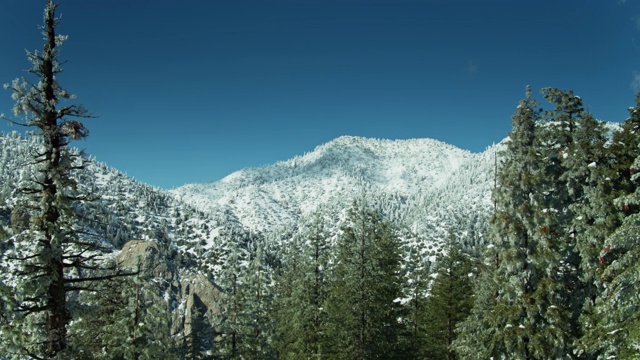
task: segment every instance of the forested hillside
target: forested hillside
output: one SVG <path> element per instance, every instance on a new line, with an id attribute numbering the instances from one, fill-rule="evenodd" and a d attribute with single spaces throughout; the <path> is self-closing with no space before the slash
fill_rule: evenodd
<path id="1" fill-rule="evenodd" d="M 325 186 L 322 191 L 325 201 L 315 200 L 315 209 L 293 200 L 277 202 L 286 209 L 300 208 L 287 217 L 273 210 L 274 223 L 259 229 L 248 225 L 258 220 L 265 209 L 263 203 L 255 201 L 259 206 L 240 212 L 228 205 L 243 206 L 240 200 L 219 206 L 219 202 L 187 201 L 184 195 L 176 195 L 138 182 L 96 160 L 87 158 L 73 148 L 70 152 L 83 159 L 84 166 L 73 173 L 77 191 L 91 196 L 92 200 L 75 205 L 76 219 L 74 227 L 83 240 L 98 244 L 105 262 L 114 261 L 121 248 L 132 239 L 155 242 L 161 258 L 142 268 L 157 268 L 165 260 L 177 267 L 172 276 L 178 282 L 170 286 L 157 283 L 147 290 L 161 308 L 169 326 L 163 331 L 177 357 L 185 356 L 185 342 L 193 337 L 191 321 L 185 319 L 200 313 L 199 325 L 211 329 L 203 333 L 216 338 L 216 343 L 202 338 L 200 354 L 262 353 L 267 345 L 243 344 L 246 334 L 257 332 L 253 312 L 261 309 L 270 350 L 277 354 L 275 340 L 287 335 L 282 333 L 286 326 L 277 324 L 273 317 L 280 302 L 300 301 L 279 295 L 285 283 L 302 281 L 286 277 L 301 274 L 284 268 L 288 262 L 304 263 L 307 259 L 291 257 L 318 251 L 316 257 L 327 263 L 318 266 L 327 277 L 328 265 L 334 262 L 345 226 L 354 221 L 349 212 L 378 210 L 362 219 L 383 221 L 395 242 L 391 251 L 398 256 L 395 300 L 407 307 L 411 302 L 413 322 L 427 322 L 415 300 L 417 296 L 425 296 L 430 285 L 429 277 L 450 236 L 457 234 L 455 241 L 474 253 L 478 253 L 490 206 L 489 190 L 492 185 L 493 147 L 484 154 L 472 154 L 432 140 L 384 141 L 359 138 L 342 138 L 320 147 L 321 152 L 337 143 L 357 151 L 359 147 L 376 146 L 378 152 L 393 150 L 393 158 L 384 162 L 371 150 L 372 158 L 365 161 L 344 156 L 342 161 L 324 161 L 323 173 L 300 171 L 297 177 L 280 176 L 278 180 L 287 184 L 288 190 L 271 189 L 258 191 L 269 201 L 278 194 L 312 193 L 318 183 L 344 181 L 344 187 Z M 4 249 L 11 250 L 14 237 L 30 228 L 30 212 L 18 206 L 22 195 L 18 185 L 28 180 L 35 168 L 30 155 L 43 145 L 37 137 L 24 137 L 15 132 L 1 136 L 2 182 Z M 217 305 L 198 308 L 190 299 L 182 278 L 211 283 L 223 290 L 223 298 L 203 299 L 203 303 Z M 395 178 L 393 173 L 386 180 L 375 174 L 402 158 L 415 157 L 419 150 L 427 152 L 414 163 L 408 171 L 400 172 L 393 190 L 385 191 L 382 185 Z M 238 192 L 270 184 L 266 180 L 242 179 Z M 244 170 L 229 177 L 240 178 L 243 172 L 251 172 L 263 179 L 273 170 L 266 168 Z M 167 277 L 166 271 L 146 270 L 142 281 Z M 135 283 L 125 278 L 122 297 L 135 296 Z M 370 171 L 369 175 L 347 176 L 342 171 L 359 166 Z M 96 299 L 72 296 L 74 307 L 85 307 Z M 81 311 L 73 314 L 80 325 L 89 326 Z M 246 310 L 234 315 L 226 314 L 231 304 Z M 221 194 L 239 199 L 231 189 Z M 14 274 L 5 272 L 7 283 L 11 284 Z M 429 177 L 428 186 L 420 187 L 426 173 Z M 414 146 L 405 155 L 402 150 L 407 143 Z M 257 266 L 263 277 L 252 279 Z M 231 330 L 225 330 L 230 318 L 235 320 Z M 444 160 L 448 171 L 441 172 L 443 165 L 434 165 Z M 77 345 L 84 354 L 93 348 Z M 225 335 L 228 331 L 237 336 L 234 341 Z M 255 300 L 250 294 L 263 291 Z M 144 251 L 140 256 L 157 256 Z M 415 338 L 409 342 L 419 345 L 420 341 Z M 294 311 L 295 307 L 287 306 L 287 311 Z M 99 356 L 110 357 L 109 352 Z"/>
<path id="2" fill-rule="evenodd" d="M 73 173 L 77 191 L 92 195 L 92 200 L 75 206 L 75 230 L 83 240 L 97 244 L 105 262 L 113 262 L 123 245 L 134 238 L 157 244 L 158 253 L 143 273 L 108 283 L 121 288 L 123 305 L 144 288 L 150 306 L 167 318 L 148 333 L 166 337 L 170 354 L 183 358 L 243 356 L 249 358 L 296 358 L 312 355 L 343 358 L 355 353 L 370 359 L 372 349 L 399 358 L 454 356 L 469 357 L 521 354 L 519 358 L 560 358 L 567 354 L 580 358 L 596 358 L 621 354 L 635 354 L 636 312 L 633 298 L 637 265 L 635 237 L 638 110 L 631 107 L 629 118 L 620 126 L 602 123 L 585 111 L 580 98 L 569 91 L 543 89 L 543 97 L 551 104 L 545 112 L 529 90 L 513 115 L 513 129 L 506 141 L 482 154 L 471 154 L 431 140 L 393 141 L 345 137 L 319 147 L 314 152 L 273 166 L 242 170 L 216 183 L 193 185 L 168 192 L 142 184 L 70 148 L 70 153 L 83 159 L 84 167 Z M 30 155 L 43 144 L 38 138 L 11 133 L 2 136 L 3 261 L 10 270 L 16 238 L 32 227 L 30 210 L 20 207 L 20 186 L 37 171 Z M 87 340 L 78 326 L 114 326 L 119 321 L 130 321 L 138 305 L 111 324 L 89 324 L 81 311 L 74 310 L 75 325 L 71 341 Z M 122 344 L 74 345 L 97 358 L 108 357 L 120 350 Z M 376 320 L 391 325 L 378 311 L 394 311 L 397 322 L 387 334 L 368 333 Z M 77 309 L 102 305 L 90 295 L 79 296 L 70 291 L 70 302 Z M 167 274 L 152 269 L 165 262 L 172 269 L 173 286 L 158 280 Z M 368 298 L 361 311 L 348 315 L 342 305 L 356 303 Z M 216 291 L 190 290 L 184 280 L 213 286 Z M 4 272 L 4 283 L 8 291 L 19 273 Z M 447 278 L 459 292 L 439 291 Z M 329 161 L 318 155 L 337 149 L 343 150 Z M 141 353 L 151 342 L 137 342 L 131 351 Z M 448 277 L 449 272 L 464 269 L 465 276 Z M 351 156 L 352 152 L 368 153 L 368 157 Z M 194 291 L 214 297 L 201 299 Z M 456 308 L 446 308 L 455 297 Z M 346 342 L 335 348 L 337 337 Z M 353 321 L 351 327 L 335 326 Z"/>
<path id="3" fill-rule="evenodd" d="M 512 129 L 504 141 L 477 155 L 431 139 L 389 140 L 343 136 L 295 158 L 259 168 L 242 170 L 211 184 L 191 184 L 168 192 L 136 181 L 72 147 L 73 142 L 89 135 L 81 120 L 91 117 L 58 82 L 60 67 L 58 48 L 66 38 L 57 34 L 56 4 L 48 0 L 42 27 L 45 43 L 41 52 L 27 53 L 36 82 L 18 78 L 7 86 L 17 103 L 9 122 L 32 130 L 0 135 L 0 359 L 566 359 L 624 359 L 640 357 L 639 281 L 640 167 L 640 97 L 621 126 L 605 125 L 586 109 L 582 99 L 569 90 L 541 89 L 542 105 L 528 86 L 511 119 Z"/>

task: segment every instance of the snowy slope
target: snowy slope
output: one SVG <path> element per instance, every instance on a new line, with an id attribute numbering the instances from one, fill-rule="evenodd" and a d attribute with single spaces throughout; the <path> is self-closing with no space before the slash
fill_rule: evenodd
<path id="1" fill-rule="evenodd" d="M 243 169 L 216 182 L 203 184 L 189 184 L 171 191 L 176 198 L 204 211 L 232 213 L 246 228 L 262 232 L 292 221 L 299 221 L 319 207 L 338 209 L 348 206 L 356 196 L 366 196 L 379 204 L 395 222 L 401 222 L 422 232 L 430 227 L 425 223 L 441 221 L 439 213 L 441 209 L 448 217 L 453 213 L 464 213 L 464 209 L 486 212 L 490 205 L 490 196 L 495 148 L 489 148 L 485 153 L 475 154 L 432 139 L 384 140 L 344 136 L 319 146 L 310 153 L 264 167 Z"/>
<path id="2" fill-rule="evenodd" d="M 95 201 L 84 202 L 78 209 L 81 220 L 80 226 L 85 227 L 85 233 L 92 234 L 91 238 L 100 241 L 107 247 L 118 249 L 127 241 L 137 239 L 152 240 L 167 246 L 171 244 L 186 253 L 197 255 L 206 251 L 219 237 L 220 231 L 239 233 L 244 232 L 240 224 L 228 213 L 205 214 L 177 200 L 167 192 L 136 181 L 124 174 L 92 159 L 87 159 L 86 168 L 74 173 L 79 192 L 96 197 Z M 11 213 L 17 202 L 16 186 L 24 175 L 32 171 L 32 161 L 29 155 L 38 144 L 38 140 L 31 137 L 26 138 L 15 132 L 7 134 L 0 133 L 0 225 L 9 226 Z"/>
<path id="3" fill-rule="evenodd" d="M 80 210 L 91 232 L 118 248 L 130 239 L 149 239 L 172 244 L 181 252 L 199 258 L 212 251 L 217 253 L 226 241 L 243 242 L 252 237 L 267 239 L 277 248 L 287 230 L 298 227 L 311 218 L 310 214 L 320 208 L 323 216 L 331 221 L 334 231 L 338 231 L 344 209 L 350 206 L 355 197 L 365 197 L 369 203 L 382 210 L 386 217 L 401 231 L 409 246 L 422 247 L 436 245 L 446 239 L 452 230 L 469 248 L 483 241 L 488 217 L 492 209 L 491 194 L 496 147 L 489 147 L 484 153 L 472 153 L 438 141 L 429 139 L 384 140 L 345 136 L 319 146 L 309 153 L 264 167 L 243 169 L 213 183 L 187 185 L 169 192 L 140 183 L 117 171 L 95 161 L 90 161 L 88 168 L 76 175 L 82 191 L 99 196 L 100 200 L 87 204 Z M 28 153 L 34 142 L 13 133 L 0 136 L 0 219 L 3 224 L 9 223 L 15 187 L 24 171 L 28 171 Z"/>

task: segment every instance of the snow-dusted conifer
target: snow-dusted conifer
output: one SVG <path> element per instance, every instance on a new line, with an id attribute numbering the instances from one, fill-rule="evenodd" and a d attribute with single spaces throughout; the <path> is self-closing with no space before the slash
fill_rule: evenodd
<path id="1" fill-rule="evenodd" d="M 565 273 L 565 287 L 567 291 L 566 296 L 573 308 L 572 324 L 577 339 L 592 332 L 591 319 L 593 307 L 596 297 L 602 290 L 601 273 L 603 268 L 600 262 L 600 253 L 604 247 L 604 241 L 621 223 L 621 211 L 615 207 L 613 200 L 617 193 L 612 166 L 612 158 L 607 148 L 608 139 L 603 124 L 595 119 L 589 114 L 585 114 L 576 129 L 569 155 L 563 163 L 566 169 L 562 180 L 566 181 L 571 201 L 566 210 L 572 214 L 567 228 L 569 232 L 566 262 L 566 269 L 572 271 Z"/>
<path id="2" fill-rule="evenodd" d="M 274 341 L 274 328 L 271 315 L 272 314 L 273 294 L 273 283 L 271 270 L 266 262 L 267 256 L 263 246 L 259 244 L 255 248 L 243 279 L 243 285 L 240 289 L 243 295 L 244 305 L 241 318 L 243 320 L 242 329 L 244 339 L 241 349 L 245 357 L 249 358 L 274 359 L 277 357 L 275 352 Z"/>
<path id="3" fill-rule="evenodd" d="M 69 327 L 69 349 L 57 356 L 63 359 L 159 359 L 176 359 L 176 346 L 170 336 L 170 328 L 169 323 L 170 315 L 166 301 L 161 297 L 155 284 L 147 277 L 129 277 L 124 279 L 117 279 L 101 282 L 93 291 L 83 293 L 76 312 L 79 316 Z"/>
<path id="4" fill-rule="evenodd" d="M 543 206 L 546 211 L 543 217 L 548 234 L 548 238 L 553 240 L 553 254 L 561 260 L 556 269 L 556 279 L 562 283 L 559 295 L 567 312 L 569 324 L 569 336 L 573 341 L 581 336 L 578 321 L 584 302 L 586 285 L 581 280 L 582 276 L 580 266 L 580 247 L 576 242 L 585 240 L 579 231 L 580 221 L 586 219 L 577 215 L 586 203 L 585 192 L 591 164 L 604 161 L 604 139 L 597 120 L 584 110 L 582 99 L 569 90 L 561 90 L 553 88 L 546 88 L 542 90 L 545 99 L 555 106 L 552 110 L 545 112 L 546 121 L 542 122 L 540 129 L 544 143 L 541 149 L 541 159 L 545 168 L 544 182 L 541 187 L 544 191 Z"/>
<path id="5" fill-rule="evenodd" d="M 457 335 L 455 331 L 457 324 L 466 319 L 470 312 L 473 302 L 472 263 L 468 255 L 464 253 L 452 234 L 446 248 L 447 254 L 438 261 L 436 276 L 431 287 L 429 296 L 426 300 L 426 318 L 429 322 L 425 329 L 426 339 L 425 354 L 421 354 L 420 358 L 453 360 L 458 358 L 452 346 Z"/>
<path id="6" fill-rule="evenodd" d="M 202 360 L 211 358 L 211 355 L 215 353 L 215 334 L 212 325 L 206 315 L 204 306 L 199 299 L 195 296 L 193 306 L 190 310 L 187 319 L 189 331 L 183 339 L 181 357 L 179 358 L 187 360 Z"/>
<path id="7" fill-rule="evenodd" d="M 627 169 L 618 170 L 629 174 L 629 184 L 619 180 L 615 194 L 620 194 L 613 201 L 618 213 L 623 216 L 621 224 L 606 237 L 600 249 L 593 249 L 590 253 L 592 257 L 598 256 L 597 264 L 583 259 L 586 265 L 598 267 L 595 273 L 600 277 L 595 279 L 599 291 L 592 307 L 583 316 L 584 335 L 580 343 L 582 352 L 599 359 L 624 358 L 640 358 L 640 318 L 638 310 L 640 306 L 640 285 L 640 226 L 640 189 L 640 150 L 638 146 L 640 138 L 638 132 L 640 121 L 640 106 L 630 108 L 630 116 L 625 122 L 620 133 L 614 136 L 612 147 L 617 150 L 627 150 L 613 154 L 617 160 L 613 165 L 628 166 L 629 155 L 636 155 L 635 162 Z M 615 210 L 609 210 L 614 220 L 618 221 Z M 626 143 L 618 144 L 619 139 L 624 139 Z M 640 95 L 635 98 L 640 103 Z M 636 149 L 627 147 L 632 144 Z"/>
<path id="8" fill-rule="evenodd" d="M 222 270 L 217 279 L 217 283 L 223 290 L 221 302 L 221 333 L 218 347 L 222 356 L 232 359 L 240 358 L 241 352 L 240 345 L 243 341 L 242 325 L 243 323 L 242 315 L 244 300 L 242 296 L 241 288 L 243 285 L 242 276 L 247 270 L 249 253 L 239 248 L 238 244 L 229 244 L 233 245 L 222 266 Z"/>
<path id="9" fill-rule="evenodd" d="M 277 277 L 275 301 L 275 319 L 279 342 L 279 357 L 283 359 L 322 358 L 326 354 L 327 340 L 326 336 L 327 316 L 324 308 L 329 288 L 327 271 L 330 257 L 329 236 L 327 226 L 320 213 L 316 213 L 309 225 L 305 224 L 295 236 L 288 247 L 288 252 L 284 258 L 283 264 Z"/>
<path id="10" fill-rule="evenodd" d="M 537 136 L 536 124 L 540 118 L 538 103 L 532 98 L 531 91 L 527 86 L 526 98 L 521 101 L 512 119 L 512 130 L 509 134 L 510 140 L 504 153 L 494 193 L 496 209 L 492 222 L 495 251 L 488 260 L 494 262 L 493 283 L 497 286 L 494 293 L 494 305 L 484 318 L 472 315 L 468 321 L 480 321 L 476 324 L 464 324 L 460 326 L 473 332 L 461 338 L 457 346 L 463 355 L 483 354 L 497 358 L 504 356 L 515 359 L 560 358 L 569 350 L 572 340 L 569 336 L 569 314 L 562 301 L 561 284 L 557 278 L 558 270 L 562 264 L 562 258 L 553 236 L 555 221 L 554 209 L 547 205 L 546 168 L 540 156 L 541 143 Z M 484 293 L 474 306 L 473 312 L 486 311 L 488 293 Z M 473 344 L 483 347 L 472 349 Z M 469 336 L 475 336 L 477 340 L 470 340 Z"/>
<path id="11" fill-rule="evenodd" d="M 401 244 L 391 228 L 378 211 L 370 210 L 365 203 L 356 202 L 349 211 L 347 223 L 343 228 L 337 243 L 337 253 L 333 270 L 331 290 L 327 303 L 327 307 L 329 326 L 328 335 L 333 345 L 332 356 L 337 358 L 368 359 L 382 356 L 387 359 L 402 358 L 399 347 L 399 336 L 403 330 L 399 320 L 402 316 L 402 308 L 399 302 L 402 297 L 401 256 Z"/>
<path id="12" fill-rule="evenodd" d="M 473 306 L 467 318 L 457 324 L 456 329 L 457 336 L 452 345 L 455 353 L 462 359 L 488 359 L 497 354 L 502 354 L 506 353 L 504 341 L 492 341 L 492 339 L 498 339 L 500 334 L 504 331 L 501 319 L 495 316 L 496 299 L 498 286 L 496 274 L 498 259 L 498 252 L 495 246 L 491 245 L 482 251 L 484 262 L 479 262 L 476 271 L 477 275 L 473 284 Z"/>
<path id="13" fill-rule="evenodd" d="M 403 263 L 405 278 L 404 292 L 407 300 L 404 304 L 405 312 L 403 319 L 403 323 L 406 328 L 406 332 L 402 338 L 402 345 L 407 351 L 408 356 L 412 358 L 427 358 L 427 353 L 425 347 L 427 339 L 426 331 L 432 322 L 427 313 L 426 301 L 429 291 L 429 287 L 432 280 L 430 276 L 433 265 L 431 258 L 435 257 L 427 252 L 426 247 L 420 246 L 423 241 L 418 234 L 410 234 L 406 236 L 411 240 L 408 243 L 405 239 L 404 249 L 404 259 Z"/>
<path id="14" fill-rule="evenodd" d="M 73 97 L 57 83 L 61 71 L 58 48 L 67 37 L 55 33 L 59 20 L 55 15 L 57 5 L 51 0 L 47 0 L 44 15 L 44 23 L 41 28 L 45 41 L 42 51 L 27 53 L 32 66 L 29 72 L 38 80 L 34 82 L 18 78 L 5 87 L 13 91 L 12 98 L 16 101 L 13 110 L 15 118 L 8 121 L 34 129 L 31 133 L 40 140 L 31 150 L 33 173 L 26 172 L 19 186 L 19 200 L 15 207 L 29 213 L 29 228 L 12 237 L 10 246 L 2 258 L 2 281 L 11 288 L 11 296 L 2 300 L 13 309 L 10 317 L 0 329 L 0 352 L 10 357 L 53 357 L 64 351 L 68 345 L 67 327 L 73 318 L 67 304 L 67 294 L 72 291 L 80 291 L 90 288 L 92 281 L 104 279 L 104 274 L 96 273 L 100 268 L 99 248 L 92 240 L 78 236 L 76 225 L 77 215 L 75 206 L 90 197 L 79 195 L 72 174 L 84 166 L 82 158 L 68 148 L 69 141 L 85 138 L 89 133 L 78 119 L 90 117 L 87 111 L 81 106 L 67 102 Z"/>
<path id="15" fill-rule="evenodd" d="M 265 254 L 260 244 L 253 248 L 254 244 L 248 244 L 249 250 L 235 244 L 236 248 L 232 248 L 217 282 L 223 289 L 220 342 L 215 346 L 223 357 L 234 359 L 263 357 L 260 358 L 268 359 L 274 357 L 274 330 L 270 315 L 272 303 L 272 285 L 271 272 L 265 261 Z"/>

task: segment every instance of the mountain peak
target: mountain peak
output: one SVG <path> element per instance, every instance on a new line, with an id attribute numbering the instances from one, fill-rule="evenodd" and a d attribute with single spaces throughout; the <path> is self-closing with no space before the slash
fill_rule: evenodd
<path id="1" fill-rule="evenodd" d="M 317 147 L 312 151 L 285 161 L 257 168 L 248 168 L 233 173 L 219 181 L 208 184 L 189 184 L 171 191 L 175 196 L 204 210 L 224 210 L 232 213 L 248 227 L 258 230 L 295 220 L 325 205 L 347 206 L 354 196 L 366 192 L 382 198 L 399 196 L 407 199 L 449 185 L 459 170 L 484 164 L 484 157 L 433 139 L 414 139 L 398 140 L 376 139 L 354 136 L 341 136 Z"/>

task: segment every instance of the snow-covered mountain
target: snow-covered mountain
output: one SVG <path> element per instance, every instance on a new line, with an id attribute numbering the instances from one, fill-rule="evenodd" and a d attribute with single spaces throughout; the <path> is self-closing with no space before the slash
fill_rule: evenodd
<path id="1" fill-rule="evenodd" d="M 247 233 L 263 236 L 306 221 L 311 213 L 319 209 L 331 219 L 338 219 L 340 213 L 351 204 L 354 198 L 361 197 L 381 209 L 390 220 L 409 237 L 422 238 L 421 243 L 444 240 L 451 230 L 460 235 L 460 240 L 470 245 L 481 242 L 491 205 L 491 193 L 496 152 L 498 145 L 489 147 L 483 153 L 472 153 L 438 141 L 429 139 L 385 140 L 343 136 L 320 146 L 306 154 L 267 166 L 241 170 L 213 183 L 187 185 L 167 192 L 138 182 L 98 161 L 90 161 L 88 168 L 78 174 L 80 186 L 86 191 L 100 196 L 100 201 L 87 205 L 82 211 L 91 224 L 92 231 L 117 247 L 132 239 L 152 239 L 176 244 L 185 251 L 199 254 L 223 240 L 220 234 Z M 0 137 L 1 162 L 0 215 L 7 224 L 11 212 L 13 192 L 27 166 L 29 149 L 35 144 L 13 132 Z M 204 250 L 195 245 L 202 244 Z"/>
<path id="2" fill-rule="evenodd" d="M 74 174 L 80 192 L 97 196 L 98 200 L 78 206 L 79 218 L 78 228 L 82 234 L 105 245 L 106 251 L 126 263 L 140 255 L 148 261 L 149 275 L 159 280 L 160 291 L 171 305 L 173 333 L 188 333 L 187 321 L 196 295 L 211 306 L 209 312 L 216 312 L 219 290 L 216 284 L 231 253 L 239 249 L 248 254 L 260 246 L 271 264 L 277 264 L 279 256 L 318 214 L 327 221 L 327 235 L 333 239 L 338 234 L 345 212 L 355 198 L 365 198 L 368 204 L 375 206 L 394 224 L 402 241 L 405 254 L 419 254 L 424 266 L 431 266 L 441 251 L 441 245 L 452 232 L 468 251 L 472 251 L 477 244 L 484 243 L 488 217 L 492 210 L 491 196 L 496 146 L 489 147 L 484 153 L 471 153 L 435 140 L 425 139 L 401 140 L 381 140 L 345 136 L 319 146 L 312 152 L 268 166 L 241 170 L 213 183 L 187 185 L 169 192 L 135 181 L 119 171 L 93 159 L 88 159 L 86 168 Z M 38 139 L 11 134 L 0 134 L 0 230 L 4 237 L 20 231 L 20 208 L 17 184 L 34 170 L 30 154 L 39 146 Z"/>
<path id="3" fill-rule="evenodd" d="M 246 228 L 259 232 L 266 232 L 288 223 L 302 221 L 318 208 L 336 212 L 348 206 L 355 197 L 364 197 L 379 206 L 395 224 L 408 228 L 412 232 L 442 238 L 450 230 L 468 231 L 476 226 L 480 218 L 484 219 L 490 210 L 496 146 L 489 147 L 484 153 L 472 153 L 432 139 L 384 140 L 347 136 L 343 136 L 320 146 L 304 155 L 263 167 L 243 169 L 213 183 L 189 184 L 170 191 L 176 198 L 206 212 L 231 214 Z"/>

